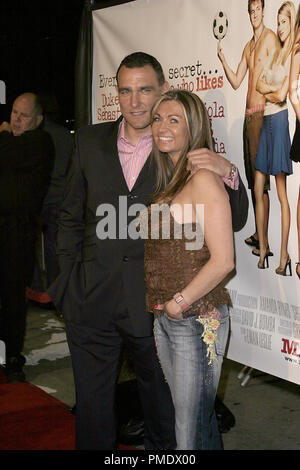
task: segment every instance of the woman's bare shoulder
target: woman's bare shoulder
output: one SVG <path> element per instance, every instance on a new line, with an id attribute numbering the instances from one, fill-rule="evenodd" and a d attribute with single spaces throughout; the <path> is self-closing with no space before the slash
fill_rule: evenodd
<path id="1" fill-rule="evenodd" d="M 209 170 L 205 169 L 200 169 L 190 178 L 188 182 L 189 188 L 194 199 L 200 200 L 208 200 L 212 198 L 221 197 L 225 196 L 227 194 L 224 185 L 223 181 L 221 177 L 215 173 Z"/>
<path id="2" fill-rule="evenodd" d="M 212 171 L 204 168 L 203 168 L 201 169 L 200 169 L 194 174 L 189 179 L 187 184 L 188 184 L 192 187 L 197 187 L 201 185 L 205 187 L 208 187 L 213 184 L 218 186 L 222 183 L 223 184 L 222 178 L 218 175 Z"/>

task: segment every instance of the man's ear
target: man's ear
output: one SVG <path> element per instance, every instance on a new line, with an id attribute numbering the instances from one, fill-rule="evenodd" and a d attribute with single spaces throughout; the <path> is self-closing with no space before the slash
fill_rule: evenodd
<path id="1" fill-rule="evenodd" d="M 38 115 L 37 118 L 37 126 L 35 127 L 39 127 L 41 123 L 43 120 L 43 115 Z"/>
<path id="2" fill-rule="evenodd" d="M 165 92 L 169 91 L 170 87 L 170 84 L 166 81 L 165 81 L 162 87 L 162 93 L 167 93 Z"/>

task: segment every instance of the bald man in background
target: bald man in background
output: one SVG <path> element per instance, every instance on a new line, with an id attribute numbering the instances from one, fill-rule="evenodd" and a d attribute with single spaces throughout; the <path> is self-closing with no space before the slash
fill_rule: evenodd
<path id="1" fill-rule="evenodd" d="M 43 111 L 35 93 L 24 93 L 16 98 L 13 104 L 9 123 L 4 121 L 0 126 L 0 303 L 0 339 L 5 342 L 6 350 L 6 364 L 5 371 L 8 382 L 13 383 L 25 381 L 25 375 L 23 371 L 25 359 L 22 353 L 26 322 L 26 310 L 25 287 L 29 285 L 32 279 L 35 256 L 35 245 L 42 205 L 50 181 L 54 155 L 54 147 L 50 136 L 39 127 L 43 119 Z"/>

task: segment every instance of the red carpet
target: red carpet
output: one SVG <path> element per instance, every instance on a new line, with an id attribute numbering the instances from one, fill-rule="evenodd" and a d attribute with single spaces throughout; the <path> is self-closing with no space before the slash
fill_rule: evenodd
<path id="1" fill-rule="evenodd" d="M 0 384 L 0 450 L 70 450 L 74 449 L 75 424 L 75 417 L 71 414 L 66 405 L 60 402 L 37 387 L 28 383 L 21 383 L 17 384 Z"/>
<path id="2" fill-rule="evenodd" d="M 75 418 L 66 405 L 37 387 L 29 383 L 7 384 L 5 378 L 0 366 L 0 450 L 73 450 L 75 443 Z M 129 450 L 133 448 L 125 446 L 120 446 L 120 450 Z"/>

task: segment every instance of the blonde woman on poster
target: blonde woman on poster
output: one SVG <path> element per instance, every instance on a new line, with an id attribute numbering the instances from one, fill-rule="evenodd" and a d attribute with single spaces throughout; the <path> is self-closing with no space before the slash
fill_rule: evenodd
<path id="1" fill-rule="evenodd" d="M 217 54 L 222 64 L 226 77 L 234 90 L 239 88 L 248 73 L 248 87 L 246 101 L 246 106 L 243 130 L 243 139 L 244 161 L 245 171 L 249 188 L 251 193 L 254 215 L 256 207 L 254 188 L 254 180 L 255 170 L 254 165 L 261 132 L 265 102 L 265 96 L 257 91 L 256 87 L 257 81 L 262 69 L 262 65 L 268 58 L 273 50 L 279 45 L 277 37 L 275 33 L 264 25 L 264 16 L 265 0 L 248 0 L 248 10 L 250 22 L 253 29 L 253 35 L 244 48 L 240 62 L 235 73 L 230 67 L 225 56 L 221 45 L 221 41 L 218 42 Z M 259 248 L 257 228 L 255 228 L 255 232 L 244 240 L 248 246 Z M 264 200 L 265 216 L 267 220 L 269 209 L 269 198 L 268 191 L 270 188 L 268 177 L 265 184 Z M 265 234 L 267 238 L 267 229 Z"/>
<path id="2" fill-rule="evenodd" d="M 290 154 L 291 158 L 294 162 L 300 162 L 300 104 L 298 92 L 298 87 L 300 72 L 300 5 L 299 5 L 296 19 L 295 32 L 295 41 L 292 53 L 291 62 L 289 92 L 290 100 L 296 114 L 296 130 L 294 136 Z M 298 242 L 298 260 L 296 264 L 296 274 L 300 280 L 300 184 L 299 186 L 299 192 L 297 210 L 297 220 Z"/>
<path id="3" fill-rule="evenodd" d="M 281 241 L 280 262 L 275 274 L 286 276 L 287 272 L 291 275 L 291 260 L 287 250 L 290 225 L 290 209 L 287 196 L 286 181 L 286 176 L 293 173 L 291 160 L 289 156 L 291 145 L 289 130 L 288 111 L 286 99 L 289 87 L 289 60 L 294 41 L 295 9 L 293 2 L 287 1 L 282 4 L 278 11 L 277 18 L 277 32 L 281 47 L 275 50 L 266 63 L 257 83 L 257 90 L 266 97 L 263 123 L 255 165 L 256 222 L 259 241 L 259 257 L 258 268 L 263 269 L 269 267 L 268 259 L 270 252 L 265 234 L 266 223 L 263 199 L 265 181 L 268 175 L 275 175 L 277 193 L 281 206 Z"/>

